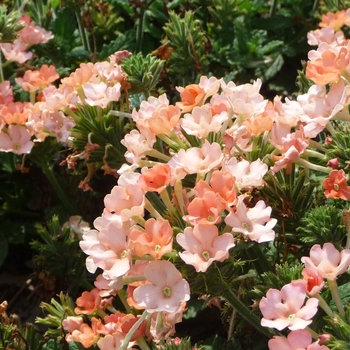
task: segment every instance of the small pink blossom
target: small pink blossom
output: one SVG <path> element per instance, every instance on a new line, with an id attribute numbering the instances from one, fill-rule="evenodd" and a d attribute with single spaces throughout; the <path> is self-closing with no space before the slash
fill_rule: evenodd
<path id="1" fill-rule="evenodd" d="M 181 126 L 185 130 L 187 134 L 202 138 L 206 137 L 211 132 L 218 133 L 220 130 L 224 121 L 227 120 L 228 116 L 226 111 L 224 111 L 219 114 L 214 114 L 212 108 L 208 103 L 200 107 L 194 107 L 191 113 L 186 113 L 182 119 L 180 119 Z"/>
<path id="2" fill-rule="evenodd" d="M 288 334 L 287 338 L 280 336 L 275 336 L 268 342 L 269 350 L 329 350 L 328 346 L 320 345 L 318 341 L 312 343 L 312 336 L 310 332 L 306 330 L 295 330 Z"/>
<path id="3" fill-rule="evenodd" d="M 120 93 L 121 85 L 120 83 L 116 83 L 116 84 L 112 86 L 108 86 L 107 84 L 103 82 L 97 83 L 87 83 L 83 85 L 83 90 L 86 97 L 85 100 L 86 103 L 91 106 L 98 106 L 102 108 L 106 108 L 110 102 L 114 101 L 118 101 L 120 97 Z"/>
<path id="4" fill-rule="evenodd" d="M 181 273 L 177 270 L 173 264 L 168 261 L 162 260 L 157 260 L 149 263 L 149 264 L 145 269 L 145 277 L 150 284 L 145 284 L 138 287 L 134 290 L 133 295 L 136 303 L 141 307 L 145 307 L 148 312 L 160 312 L 164 311 L 171 312 L 177 312 L 181 306 L 181 302 L 189 300 L 190 296 L 190 291 L 188 282 L 184 279 L 182 277 Z"/>
<path id="5" fill-rule="evenodd" d="M 33 53 L 31 52 L 27 52 L 27 45 L 25 44 L 21 41 L 17 39 L 12 43 L 2 43 L 1 42 L 0 47 L 6 59 L 6 60 L 11 61 L 18 62 L 16 63 L 22 64 L 33 57 Z"/>
<path id="6" fill-rule="evenodd" d="M 6 104 L 13 101 L 14 99 L 12 87 L 10 83 L 10 81 L 6 80 L 0 83 L 0 105 L 5 104 Z"/>
<path id="7" fill-rule="evenodd" d="M 332 243 L 325 243 L 322 248 L 320 245 L 315 245 L 311 248 L 310 253 L 310 257 L 302 257 L 301 260 L 305 265 L 305 267 L 313 270 L 319 272 L 322 277 L 326 279 L 332 280 L 336 279 L 338 275 L 343 274 L 347 270 L 350 265 L 350 249 L 345 249 L 340 252 L 336 249 Z"/>
<path id="8" fill-rule="evenodd" d="M 274 328 L 281 330 L 287 327 L 291 330 L 305 329 L 312 321 L 311 318 L 317 313 L 318 301 L 316 298 L 308 298 L 305 304 L 306 293 L 305 284 L 301 282 L 297 281 L 286 285 L 280 291 L 276 289 L 269 289 L 265 297 L 263 297 L 259 304 L 260 309 L 263 315 L 261 322 L 261 326 Z"/>
<path id="9" fill-rule="evenodd" d="M 116 221 L 110 221 L 105 228 L 102 228 L 99 232 L 95 230 L 91 230 L 83 234 L 83 241 L 79 242 L 81 249 L 89 256 L 86 263 L 89 272 L 94 272 L 98 267 L 104 270 L 103 276 L 107 279 L 111 280 L 122 276 L 130 269 L 131 253 L 128 247 L 127 238 L 127 231 Z"/>
<path id="10" fill-rule="evenodd" d="M 221 262 L 225 260 L 229 257 L 229 249 L 235 246 L 233 236 L 229 233 L 225 233 L 219 236 L 218 230 L 215 225 L 205 224 L 200 224 L 193 227 L 187 227 L 184 231 L 184 233 L 180 233 L 176 236 L 176 240 L 185 251 L 179 253 L 182 260 L 187 264 L 194 266 L 197 272 L 205 272 L 212 263 L 214 261 L 219 261 Z"/>
<path id="11" fill-rule="evenodd" d="M 136 216 L 138 215 L 143 216 L 144 210 L 145 194 L 140 185 L 134 184 L 135 185 L 129 184 L 125 187 L 119 186 L 114 186 L 110 194 L 106 195 L 104 199 L 105 208 L 103 215 L 110 220 L 117 220 L 121 222 L 125 222 L 132 218 L 132 216 Z"/>
<path id="12" fill-rule="evenodd" d="M 21 125 L 9 125 L 6 133 L 3 129 L 0 133 L 0 150 L 4 152 L 11 152 L 19 155 L 27 153 L 31 153 L 30 152 L 34 144 L 31 140 L 31 136 L 28 131 L 26 127 Z"/>
<path id="13" fill-rule="evenodd" d="M 249 161 L 245 160 L 238 161 L 234 156 L 230 160 L 223 165 L 223 169 L 231 173 L 235 177 L 236 181 L 236 186 L 240 189 L 247 189 L 253 187 L 260 187 L 264 185 L 264 181 L 263 178 L 268 170 L 268 166 L 259 159 L 256 160 L 250 163 Z"/>
<path id="14" fill-rule="evenodd" d="M 238 232 L 242 233 L 250 239 L 260 243 L 263 242 L 272 241 L 275 236 L 275 232 L 271 229 L 277 224 L 277 220 L 270 217 L 272 209 L 271 207 L 266 207 L 265 201 L 259 200 L 253 208 L 247 208 L 244 202 L 245 195 L 239 195 L 235 211 L 231 210 L 225 219 L 225 224 L 232 226 L 232 232 Z"/>
<path id="15" fill-rule="evenodd" d="M 182 149 L 167 163 L 175 170 L 176 178 L 178 179 L 182 179 L 188 174 L 205 174 L 211 170 L 219 166 L 222 161 L 224 156 L 222 153 L 221 148 L 219 144 L 214 142 L 215 143 L 210 144 L 206 139 L 204 145 L 200 148 L 192 147 L 186 150 Z"/>

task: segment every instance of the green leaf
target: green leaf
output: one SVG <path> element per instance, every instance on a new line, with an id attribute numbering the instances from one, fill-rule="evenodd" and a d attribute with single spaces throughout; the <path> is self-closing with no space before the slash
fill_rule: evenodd
<path id="1" fill-rule="evenodd" d="M 265 80 L 268 80 L 275 76 L 278 73 L 282 66 L 284 62 L 283 56 L 281 54 L 277 54 L 275 57 L 274 56 L 270 65 L 266 70 L 261 72 Z"/>
<path id="2" fill-rule="evenodd" d="M 61 346 L 56 340 L 52 339 L 50 339 L 47 343 L 43 345 L 42 350 L 61 350 L 62 347 Z"/>

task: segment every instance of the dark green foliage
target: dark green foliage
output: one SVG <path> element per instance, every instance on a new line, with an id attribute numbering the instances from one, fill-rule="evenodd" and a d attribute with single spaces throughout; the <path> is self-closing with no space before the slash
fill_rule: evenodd
<path id="1" fill-rule="evenodd" d="M 274 271 L 268 271 L 261 275 L 263 283 L 258 285 L 254 287 L 253 293 L 254 297 L 260 300 L 266 293 L 270 288 L 276 289 L 280 290 L 284 285 L 288 284 L 292 281 L 302 278 L 301 272 L 305 266 L 300 263 L 295 263 L 292 265 L 288 263 L 285 263 L 280 265 L 276 265 Z"/>
<path id="2" fill-rule="evenodd" d="M 73 295 L 81 288 L 89 288 L 89 284 L 86 279 L 85 255 L 79 247 L 79 238 L 75 235 L 71 234 L 70 227 L 62 228 L 57 216 L 54 216 L 50 222 L 45 227 L 39 223 L 36 227 L 38 233 L 39 239 L 34 240 L 31 244 L 32 247 L 37 254 L 34 259 L 37 268 L 47 273 L 49 277 L 55 277 L 60 285 L 57 286 L 58 290 L 66 290 Z"/>
<path id="3" fill-rule="evenodd" d="M 318 244 L 322 245 L 327 242 L 331 242 L 336 245 L 340 245 L 346 236 L 346 228 L 343 222 L 343 210 L 339 209 L 329 204 L 327 205 L 317 207 L 306 213 L 305 217 L 301 221 L 301 225 L 297 228 L 298 236 L 300 237 L 301 241 L 311 245 L 314 244 Z"/>
<path id="4" fill-rule="evenodd" d="M 150 93 L 156 86 L 159 81 L 160 75 L 165 63 L 164 61 L 156 58 L 149 53 L 145 58 L 140 52 L 139 54 L 131 56 L 121 62 L 122 67 L 124 72 L 128 75 L 128 80 L 131 85 L 130 93 L 133 94 L 143 93 L 147 99 Z"/>
<path id="5" fill-rule="evenodd" d="M 330 136 L 331 142 L 324 143 L 324 146 L 327 150 L 327 161 L 331 159 L 337 158 L 339 161 L 339 168 L 344 169 L 345 173 L 350 171 L 349 161 L 350 157 L 350 132 L 348 124 L 341 121 L 337 123 L 337 130 L 334 135 Z"/>
<path id="6" fill-rule="evenodd" d="M 76 125 L 72 128 L 72 133 L 74 148 L 78 153 L 84 152 L 87 145 L 95 144 L 99 146 L 91 152 L 87 160 L 88 163 L 94 163 L 97 169 L 107 165 L 113 169 L 118 170 L 125 161 L 124 156 L 126 149 L 120 142 L 124 136 L 124 131 L 126 120 L 110 114 L 109 110 L 85 105 L 81 105 L 77 107 L 76 113 L 80 119 L 76 120 Z"/>

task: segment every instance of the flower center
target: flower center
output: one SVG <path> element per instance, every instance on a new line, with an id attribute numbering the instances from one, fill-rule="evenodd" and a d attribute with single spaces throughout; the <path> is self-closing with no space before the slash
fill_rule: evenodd
<path id="1" fill-rule="evenodd" d="M 204 260 L 208 261 L 210 259 L 210 255 L 208 251 L 204 251 L 203 250 L 202 255 L 204 259 Z"/>
<path id="2" fill-rule="evenodd" d="M 290 320 L 294 319 L 295 315 L 296 314 L 289 314 L 287 318 Z"/>
<path id="3" fill-rule="evenodd" d="M 336 191 L 340 190 L 339 189 L 339 185 L 338 184 L 334 184 L 334 186 L 333 186 Z"/>
<path id="4" fill-rule="evenodd" d="M 122 259 L 127 257 L 127 251 L 125 250 L 120 253 L 120 258 L 122 258 Z"/>
<path id="5" fill-rule="evenodd" d="M 20 147 L 20 143 L 19 145 L 18 143 L 14 145 L 14 150 L 19 150 L 21 146 Z"/>
<path id="6" fill-rule="evenodd" d="M 156 247 L 154 248 L 155 252 L 159 252 L 161 250 L 161 246 L 158 244 L 154 246 Z"/>
<path id="7" fill-rule="evenodd" d="M 242 228 L 248 231 L 249 231 L 249 225 L 246 223 L 242 223 Z"/>
<path id="8" fill-rule="evenodd" d="M 163 292 L 165 297 L 169 298 L 171 295 L 171 288 L 169 287 L 164 287 Z"/>

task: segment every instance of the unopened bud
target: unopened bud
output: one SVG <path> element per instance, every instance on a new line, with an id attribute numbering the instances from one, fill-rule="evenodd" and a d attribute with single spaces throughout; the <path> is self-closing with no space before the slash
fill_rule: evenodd
<path id="1" fill-rule="evenodd" d="M 327 166 L 331 167 L 333 169 L 337 169 L 339 166 L 339 162 L 338 158 L 334 158 L 334 159 L 329 160 L 327 164 Z"/>
<path id="2" fill-rule="evenodd" d="M 330 334 L 321 334 L 319 337 L 319 343 L 320 345 L 324 345 L 330 342 L 332 338 Z"/>

